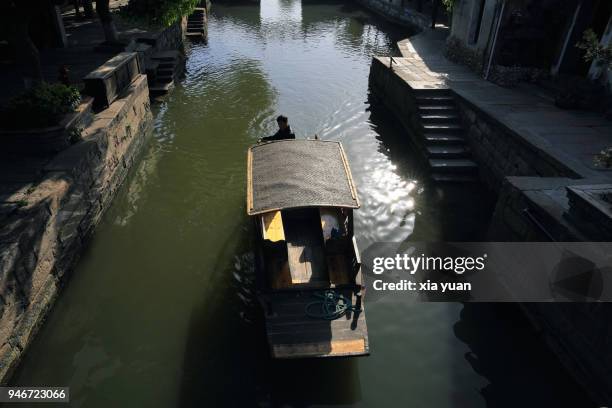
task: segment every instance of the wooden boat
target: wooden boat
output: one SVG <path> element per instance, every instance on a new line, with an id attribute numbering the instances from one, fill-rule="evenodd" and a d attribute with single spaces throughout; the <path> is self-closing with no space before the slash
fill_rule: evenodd
<path id="1" fill-rule="evenodd" d="M 368 336 L 362 295 L 363 291 L 360 258 L 353 231 L 353 209 L 359 208 L 359 202 L 345 154 L 340 142 L 302 139 L 293 139 L 261 143 L 251 147 L 248 152 L 247 212 L 254 219 L 256 240 L 256 276 L 257 296 L 263 310 L 270 353 L 273 358 L 298 358 L 356 356 L 369 354 Z"/>

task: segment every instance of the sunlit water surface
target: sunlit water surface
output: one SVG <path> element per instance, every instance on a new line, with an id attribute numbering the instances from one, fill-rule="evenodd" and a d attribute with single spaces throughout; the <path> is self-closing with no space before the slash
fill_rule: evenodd
<path id="1" fill-rule="evenodd" d="M 262 0 L 261 5 L 214 6 L 209 29 L 209 43 L 189 45 L 185 80 L 155 109 L 155 130 L 146 153 L 120 193 L 16 375 L 14 384 L 70 386 L 72 407 L 272 406 L 447 407 L 585 406 L 575 402 L 582 397 L 513 308 L 486 305 L 414 304 L 369 293 L 366 302 L 372 355 L 361 359 L 273 363 L 267 358 L 264 337 L 252 294 L 252 259 L 249 224 L 245 212 L 246 150 L 257 138 L 274 132 L 276 114 L 286 114 L 299 138 L 315 135 L 342 142 L 347 152 L 363 208 L 356 212 L 355 229 L 362 250 L 375 241 L 430 240 L 475 240 L 481 237 L 491 210 L 488 198 L 479 189 L 428 186 L 407 136 L 383 109 L 368 104 L 368 78 L 371 56 L 396 53 L 395 41 L 411 34 L 382 22 L 355 6 L 333 1 Z"/>

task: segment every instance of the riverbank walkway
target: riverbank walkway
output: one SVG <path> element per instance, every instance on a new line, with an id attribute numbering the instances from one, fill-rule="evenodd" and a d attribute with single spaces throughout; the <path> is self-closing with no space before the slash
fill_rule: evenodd
<path id="1" fill-rule="evenodd" d="M 562 110 L 554 105 L 554 101 L 535 85 L 523 85 L 511 89 L 502 87 L 485 80 L 464 66 L 452 62 L 444 57 L 445 41 L 449 30 L 437 27 L 435 30 L 426 30 L 416 36 L 400 41 L 398 44 L 402 57 L 393 57 L 393 71 L 414 89 L 450 89 L 508 128 L 528 143 L 545 152 L 559 161 L 584 178 L 595 178 L 604 181 L 612 180 L 612 171 L 596 168 L 593 162 L 594 155 L 606 148 L 612 146 L 612 121 L 606 120 L 602 115 L 583 111 Z M 388 66 L 391 60 L 387 57 L 375 57 Z"/>

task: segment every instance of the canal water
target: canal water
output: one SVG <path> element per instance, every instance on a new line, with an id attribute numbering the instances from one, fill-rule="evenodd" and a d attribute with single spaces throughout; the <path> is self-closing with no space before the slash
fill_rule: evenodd
<path id="1" fill-rule="evenodd" d="M 481 238 L 491 211 L 491 199 L 477 188 L 432 186 L 424 182 L 423 172 L 407 136 L 385 110 L 368 102 L 368 74 L 372 55 L 396 54 L 395 41 L 411 34 L 383 22 L 354 5 L 333 1 L 262 0 L 260 4 L 214 5 L 209 28 L 209 44 L 189 44 L 185 79 L 163 102 L 155 106 L 155 130 L 143 159 L 128 179 L 15 376 L 12 384 L 70 386 L 71 406 L 80 407 L 276 407 L 338 406 L 357 407 L 443 407 L 588 406 L 577 386 L 567 376 L 513 306 L 400 302 L 397 297 L 366 297 L 372 356 L 357 359 L 272 362 L 267 357 L 262 328 L 252 294 L 253 282 L 250 223 L 245 214 L 246 148 L 260 137 L 273 133 L 277 114 L 286 114 L 298 137 L 314 136 L 341 141 L 346 149 L 362 203 L 355 220 L 356 235 L 362 250 L 377 241 L 430 240 L 476 240 Z"/>

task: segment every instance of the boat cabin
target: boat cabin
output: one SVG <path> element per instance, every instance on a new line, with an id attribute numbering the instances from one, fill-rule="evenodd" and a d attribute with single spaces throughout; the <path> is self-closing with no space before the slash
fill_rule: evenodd
<path id="1" fill-rule="evenodd" d="M 362 282 L 360 258 L 353 232 L 353 210 L 360 206 L 345 154 L 340 142 L 296 139 L 261 143 L 250 148 L 248 154 L 247 212 L 253 218 L 255 227 L 257 288 L 258 297 L 264 311 L 269 346 L 273 358 L 348 356 L 368 354 L 368 341 L 362 293 Z"/>

